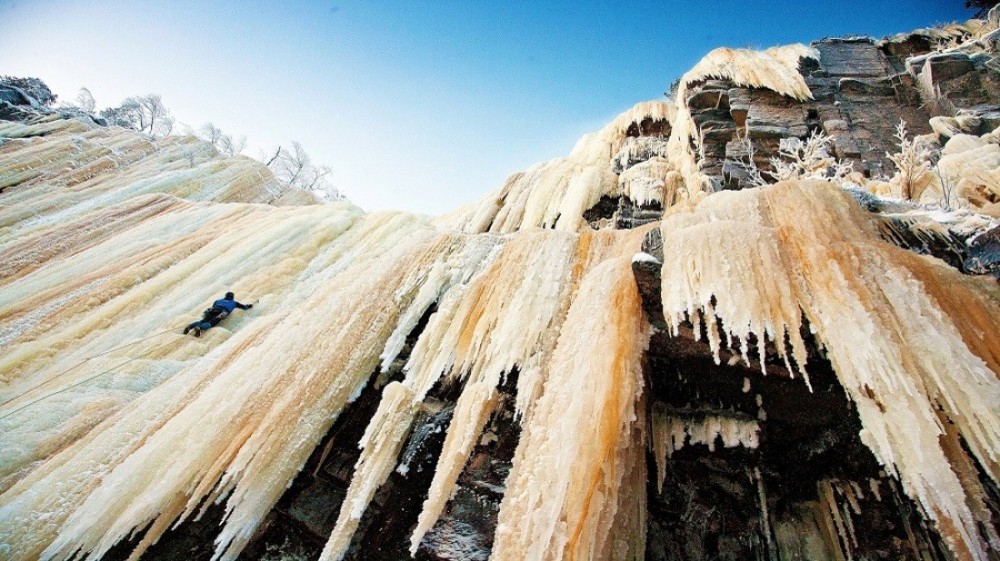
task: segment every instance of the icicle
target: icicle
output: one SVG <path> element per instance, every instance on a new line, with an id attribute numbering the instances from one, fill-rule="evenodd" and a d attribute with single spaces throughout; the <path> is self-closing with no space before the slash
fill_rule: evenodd
<path id="1" fill-rule="evenodd" d="M 0 467 L 8 470 L 8 491 L 0 499 L 0 517 L 24 522 L 3 525 L 0 534 L 16 557 L 67 556 L 79 548 L 96 558 L 133 529 L 153 521 L 139 552 L 175 521 L 189 517 L 202 502 L 228 496 L 226 524 L 219 537 L 217 556 L 235 558 L 344 406 L 366 381 L 402 315 L 418 318 L 433 299 L 420 288 L 444 290 L 470 276 L 495 242 L 487 237 L 467 248 L 460 237 L 440 237 L 420 218 L 397 213 L 364 216 L 347 204 L 283 210 L 259 206 L 199 206 L 173 201 L 150 216 L 137 218 L 131 205 L 93 239 L 77 237 L 72 243 L 93 244 L 30 275 L 9 283 L 1 299 L 32 291 L 41 302 L 53 296 L 67 275 L 79 277 L 80 295 L 51 308 L 53 321 L 37 321 L 17 336 L 18 347 L 4 358 L 13 374 L 30 371 L 46 383 L 38 391 L 62 390 L 52 398 L 68 405 L 40 417 L 15 411 L 22 401 L 5 403 L 3 439 L 37 446 Z M 238 312 L 221 327 L 209 331 L 201 341 L 172 334 L 163 341 L 122 346 L 123 338 L 162 331 L 164 318 L 185 317 L 231 285 L 238 294 L 264 294 L 252 314 L 263 314 L 250 323 Z M 58 451 L 36 445 L 36 435 L 52 429 L 63 435 L 58 445 L 69 446 L 101 419 L 114 415 L 54 462 L 45 463 L 27 477 L 22 467 Z M 0 301 L 0 318 L 17 322 L 32 299 Z M 114 353 L 123 354 L 135 369 L 114 371 L 98 385 L 76 384 L 122 361 Z M 110 388 L 128 387 L 131 393 L 112 392 L 118 402 L 97 410 L 89 402 L 104 399 Z M 35 349 L 59 349 L 76 340 L 74 352 L 56 361 Z M 243 232 L 253 229 L 268 233 L 248 238 Z M 202 359 L 206 343 L 217 348 Z M 167 370 L 155 366 L 159 360 L 171 365 Z M 441 266 L 453 253 L 456 262 Z M 77 419 L 79 410 L 92 416 Z"/>
<path id="2" fill-rule="evenodd" d="M 451 496 L 455 483 L 482 431 L 497 403 L 497 392 L 493 380 L 486 382 L 480 382 L 467 386 L 458 401 L 453 418 L 452 425 L 449 429 L 432 482 L 411 539 L 410 554 L 415 555 L 420 542 L 438 519 Z"/>
<path id="3" fill-rule="evenodd" d="M 357 463 L 348 493 L 343 503 L 334 529 L 320 557 L 321 561 L 340 560 L 345 552 L 361 517 L 378 488 L 388 477 L 396 463 L 396 459 L 411 427 L 412 414 L 417 405 L 413 391 L 394 381 L 384 388 L 383 398 L 374 417 L 381 422 L 370 424 L 358 445 L 363 451 Z"/>
<path id="4" fill-rule="evenodd" d="M 672 164 L 664 158 L 654 158 L 635 165 L 622 173 L 618 179 L 620 194 L 638 205 L 660 204 L 665 208 L 672 206 L 680 198 L 683 187 L 683 180 L 680 174 L 674 170 Z"/>
<path id="5" fill-rule="evenodd" d="M 868 481 L 870 490 L 877 501 L 881 502 L 882 499 L 879 487 L 879 481 L 873 478 L 869 478 Z"/>
<path id="6" fill-rule="evenodd" d="M 658 492 L 662 492 L 662 488 L 665 478 L 667 462 L 673 453 L 687 445 L 703 444 L 714 450 L 716 440 L 721 437 L 724 448 L 743 447 L 754 449 L 759 446 L 759 424 L 754 420 L 734 417 L 710 416 L 699 418 L 680 418 L 665 408 L 660 402 L 654 406 L 651 418 L 650 444 L 657 466 L 657 476 Z"/>
<path id="7" fill-rule="evenodd" d="M 951 549 L 974 560 L 986 558 L 959 480 L 942 449 L 937 409 L 940 405 L 995 481 L 1000 473 L 1000 421 L 993 406 L 1000 401 L 1000 329 L 995 287 L 880 241 L 874 222 L 844 192 L 819 183 L 787 183 L 756 190 L 710 196 L 689 212 L 676 212 L 664 221 L 663 314 L 675 323 L 706 310 L 720 319 L 725 330 L 744 340 L 753 332 L 761 341 L 767 333 L 778 342 L 788 337 L 796 366 L 805 364 L 805 346 L 799 335 L 804 310 L 819 344 L 825 348 L 841 382 L 858 409 L 863 426 L 861 438 L 891 474 L 898 473 L 908 493 L 939 526 Z M 726 249 L 726 240 L 751 241 L 736 250 Z"/>
<path id="8" fill-rule="evenodd" d="M 632 434 L 637 421 L 636 404 L 642 385 L 641 356 L 648 343 L 649 330 L 629 267 L 631 252 L 622 252 L 622 257 L 599 265 L 585 276 L 562 329 L 546 383 L 533 413 L 526 419 L 501 507 L 492 559 L 594 559 L 611 550 L 611 559 L 623 559 L 631 553 L 641 555 L 643 530 L 631 525 L 628 535 L 608 535 L 618 516 L 641 516 L 620 508 L 627 503 L 641 509 L 644 503 L 629 496 L 633 493 L 642 493 L 642 485 L 621 487 L 633 464 L 642 460 L 628 458 L 642 455 L 644 446 L 635 444 Z M 609 549 L 612 539 L 621 544 Z"/>
<path id="9" fill-rule="evenodd" d="M 587 227 L 582 214 L 598 203 L 603 196 L 613 197 L 622 195 L 618 177 L 612 171 L 612 160 L 623 144 L 631 128 L 638 130 L 643 120 L 672 122 L 675 111 L 674 106 L 660 101 L 650 101 L 637 104 L 597 132 L 581 138 L 568 156 L 537 164 L 511 176 L 500 190 L 485 197 L 476 205 L 462 210 L 440 221 L 443 226 L 471 233 L 485 232 L 506 233 L 532 228 L 554 228 L 558 230 L 574 232 Z M 634 172 L 625 179 L 624 189 L 647 202 L 676 199 L 682 183 L 678 174 L 669 175 L 669 165 L 652 168 L 651 164 Z"/>
<path id="10" fill-rule="evenodd" d="M 821 503 L 826 511 L 826 518 L 832 521 L 832 525 L 835 530 L 835 537 L 839 538 L 839 544 L 840 548 L 846 556 L 847 561 L 853 561 L 853 557 L 851 544 L 856 542 L 849 534 L 836 499 L 832 485 L 830 480 L 822 480 L 817 483 L 819 497 Z"/>
<path id="11" fill-rule="evenodd" d="M 753 474 L 753 479 L 756 483 L 760 512 L 760 517 L 762 532 L 764 534 L 770 557 L 773 559 L 777 559 L 777 546 L 774 542 L 773 535 L 771 529 L 771 518 L 769 512 L 766 491 L 759 468 L 754 467 Z"/>

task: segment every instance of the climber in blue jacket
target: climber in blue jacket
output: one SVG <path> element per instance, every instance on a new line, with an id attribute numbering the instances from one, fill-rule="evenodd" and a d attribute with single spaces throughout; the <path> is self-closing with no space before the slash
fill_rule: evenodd
<path id="1" fill-rule="evenodd" d="M 235 297 L 233 292 L 227 292 L 223 298 L 214 302 L 211 308 L 205 310 L 202 319 L 188 325 L 183 332 L 185 335 L 192 331 L 195 337 L 200 337 L 202 332 L 218 324 L 237 308 L 248 310 L 252 308 L 253 304 L 243 304 L 235 301 Z"/>

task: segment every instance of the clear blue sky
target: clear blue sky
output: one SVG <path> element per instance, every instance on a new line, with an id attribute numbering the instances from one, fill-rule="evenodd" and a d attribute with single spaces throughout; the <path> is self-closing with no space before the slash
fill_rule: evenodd
<path id="1" fill-rule="evenodd" d="M 72 101 L 81 85 L 91 89 L 99 108 L 117 104 L 128 95 L 158 92 L 178 120 L 196 127 L 210 120 L 227 132 L 247 135 L 252 152 L 298 139 L 315 160 L 333 167 L 333 181 L 348 197 L 368 210 L 394 208 L 437 214 L 474 199 L 499 186 L 507 175 L 538 161 L 566 154 L 580 135 L 596 129 L 637 101 L 660 98 L 669 84 L 715 46 L 759 48 L 849 34 L 885 35 L 969 17 L 960 0 L 814 1 L 715 0 L 706 2 L 636 1 L 597 2 L 361 1 L 298 2 L 270 0 L 256 2 L 167 0 L 103 2 L 80 0 L 0 0 L 0 74 L 40 76 L 63 100 Z"/>

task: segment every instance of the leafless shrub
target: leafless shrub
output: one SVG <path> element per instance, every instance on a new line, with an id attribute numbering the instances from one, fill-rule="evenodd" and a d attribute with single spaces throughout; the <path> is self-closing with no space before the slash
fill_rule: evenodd
<path id="1" fill-rule="evenodd" d="M 916 138 L 908 139 L 907 134 L 906 121 L 901 119 L 896 128 L 896 132 L 894 136 L 897 140 L 898 152 L 894 154 L 885 153 L 887 157 L 896 165 L 898 172 L 893 178 L 900 186 L 901 194 L 904 199 L 911 200 L 914 194 L 914 188 L 919 180 L 929 171 L 931 166 L 930 162 L 933 155 L 933 149 L 924 142 L 919 142 Z"/>
<path id="2" fill-rule="evenodd" d="M 818 179 L 838 183 L 844 180 L 853 170 L 851 163 L 842 161 L 831 155 L 830 150 L 833 139 L 821 131 L 815 130 L 804 140 L 797 138 L 786 138 L 780 140 L 778 157 L 769 159 L 775 170 L 768 173 L 778 181 L 785 180 Z"/>
<path id="3" fill-rule="evenodd" d="M 838 183 L 844 180 L 853 170 L 851 163 L 842 161 L 833 156 L 830 149 L 833 139 L 821 131 L 815 131 L 804 140 L 797 138 L 780 139 L 778 156 L 769 159 L 774 171 L 762 172 L 757 165 L 755 158 L 756 151 L 748 134 L 744 133 L 737 138 L 742 156 L 738 162 L 746 171 L 748 175 L 747 179 L 752 186 L 762 186 L 769 183 L 764 174 L 776 181 L 812 179 Z"/>
<path id="4" fill-rule="evenodd" d="M 223 155 L 229 157 L 235 157 L 241 154 L 246 146 L 246 136 L 241 136 L 234 139 L 231 135 L 227 134 L 210 122 L 202 126 L 198 135 L 202 140 L 212 143 L 218 152 Z"/>
<path id="5" fill-rule="evenodd" d="M 954 199 L 955 184 L 951 177 L 941 169 L 939 165 L 935 165 L 932 169 L 938 180 L 938 182 L 941 192 L 940 205 L 947 210 L 951 210 Z"/>
<path id="6" fill-rule="evenodd" d="M 756 151 L 747 131 L 743 134 L 738 134 L 737 139 L 740 149 L 740 151 L 743 155 L 738 162 L 744 169 L 748 175 L 746 180 L 754 187 L 758 187 L 766 185 L 767 183 L 756 163 L 755 159 Z"/>

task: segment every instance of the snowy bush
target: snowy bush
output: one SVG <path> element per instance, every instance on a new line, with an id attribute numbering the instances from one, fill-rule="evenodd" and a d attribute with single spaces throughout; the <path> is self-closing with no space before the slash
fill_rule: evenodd
<path id="1" fill-rule="evenodd" d="M 841 161 L 831 155 L 829 149 L 833 139 L 821 131 L 816 130 L 805 140 L 797 138 L 785 138 L 780 140 L 778 157 L 769 159 L 775 171 L 767 173 L 779 181 L 786 180 L 817 179 L 840 183 L 853 171 L 851 163 Z"/>
<path id="2" fill-rule="evenodd" d="M 895 154 L 885 154 L 897 166 L 898 172 L 890 181 L 898 190 L 901 197 L 907 200 L 911 200 L 918 196 L 920 191 L 926 187 L 930 180 L 929 174 L 933 152 L 932 147 L 916 138 L 908 139 L 907 134 L 906 121 L 901 119 L 896 129 L 896 135 L 898 150 Z"/>

